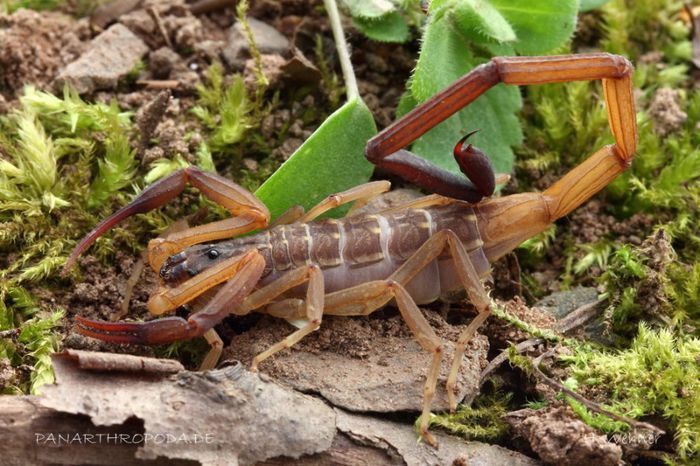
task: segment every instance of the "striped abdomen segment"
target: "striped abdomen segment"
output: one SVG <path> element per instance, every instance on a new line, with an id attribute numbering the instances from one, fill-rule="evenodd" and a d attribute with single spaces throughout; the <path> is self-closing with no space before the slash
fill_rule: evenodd
<path id="1" fill-rule="evenodd" d="M 435 233 L 441 230 L 449 229 L 455 232 L 465 246 L 478 273 L 483 276 L 489 271 L 489 265 L 481 248 L 482 244 L 473 210 L 462 203 L 425 209 L 415 209 L 372 215 L 361 215 L 335 220 L 324 220 L 307 224 L 298 224 L 279 226 L 257 235 L 257 246 L 266 257 L 270 273 L 263 282 L 267 282 L 280 276 L 284 271 L 311 263 L 319 265 L 324 273 L 326 291 L 332 292 L 369 281 L 386 279 Z M 430 264 L 410 282 L 407 288 L 417 302 L 424 303 L 436 299 L 444 292 L 461 288 L 448 250 L 436 260 Z M 268 236 L 263 242 L 261 236 Z"/>

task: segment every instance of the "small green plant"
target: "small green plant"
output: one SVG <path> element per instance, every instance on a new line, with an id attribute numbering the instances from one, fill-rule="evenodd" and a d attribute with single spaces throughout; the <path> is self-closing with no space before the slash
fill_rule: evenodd
<path id="1" fill-rule="evenodd" d="M 230 84 L 225 85 L 222 67 L 220 63 L 215 63 L 208 68 L 207 75 L 208 85 L 199 84 L 196 88 L 199 96 L 198 105 L 193 108 L 193 112 L 211 132 L 209 140 L 209 146 L 213 152 L 223 152 L 242 140 L 246 132 L 252 125 L 250 114 L 252 106 L 248 98 L 244 83 L 243 77 L 239 75 L 234 76 Z"/>

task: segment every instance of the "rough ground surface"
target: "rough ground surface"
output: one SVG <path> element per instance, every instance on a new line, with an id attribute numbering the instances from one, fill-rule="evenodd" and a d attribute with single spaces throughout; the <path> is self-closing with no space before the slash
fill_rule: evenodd
<path id="1" fill-rule="evenodd" d="M 388 318 L 382 316 L 366 319 L 326 317 L 318 331 L 308 336 L 291 350 L 283 352 L 260 365 L 261 370 L 301 391 L 319 394 L 337 406 L 353 411 L 370 412 L 420 411 L 424 381 L 432 356 L 421 348 L 412 336 L 400 316 L 394 315 Z M 244 333 L 233 337 L 224 357 L 249 363 L 253 357 L 293 331 L 294 327 L 279 319 L 263 318 L 256 326 Z M 457 383 L 457 398 L 469 404 L 478 392 L 479 374 L 485 365 L 488 346 L 487 338 L 479 337 L 468 346 Z M 444 387 L 452 358 L 452 345 L 448 344 L 445 351 L 436 396 L 432 406 L 436 410 L 446 410 L 448 406 Z M 429 310 L 426 315 L 439 336 L 448 342 L 456 340 L 461 328 L 447 323 Z"/>
<path id="2" fill-rule="evenodd" d="M 77 23 L 71 18 L 63 14 L 50 12 L 40 13 L 29 10 L 21 10 L 11 15 L 0 15 L 0 77 L 0 94 L 7 100 L 12 100 L 15 94 L 26 84 L 33 84 L 42 87 L 47 86 L 61 67 L 79 56 L 86 47 L 84 40 L 87 32 L 84 23 Z"/>

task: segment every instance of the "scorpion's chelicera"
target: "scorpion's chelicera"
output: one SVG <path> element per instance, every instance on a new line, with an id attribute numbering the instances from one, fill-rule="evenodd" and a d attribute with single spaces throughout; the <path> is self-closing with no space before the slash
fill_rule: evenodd
<path id="1" fill-rule="evenodd" d="M 539 57 L 498 57 L 478 67 L 368 141 L 366 156 L 372 162 L 434 193 L 397 208 L 375 214 L 360 214 L 336 220 L 314 220 L 321 214 L 338 205 L 371 198 L 389 189 L 389 182 L 371 182 L 328 197 L 306 214 L 289 215 L 270 228 L 268 209 L 250 193 L 227 179 L 190 166 L 148 187 L 135 200 L 99 224 L 76 247 L 66 264 L 68 269 L 95 239 L 126 217 L 158 207 L 180 194 L 188 182 L 232 213 L 231 218 L 179 232 L 149 243 L 149 260 L 164 282 L 148 303 L 153 314 L 169 312 L 209 291 L 205 305 L 186 320 L 176 317 L 134 323 L 93 321 L 76 316 L 80 333 L 117 343 L 159 344 L 204 335 L 213 347 L 204 364 L 212 367 L 220 356 L 221 342 L 211 328 L 228 314 L 243 315 L 255 310 L 288 319 L 306 318 L 307 324 L 253 359 L 252 368 L 282 349 L 289 347 L 320 326 L 323 315 L 364 316 L 394 300 L 402 316 L 422 347 L 433 355 L 426 379 L 420 424 L 421 436 L 434 445 L 428 429 L 429 412 L 442 360 L 442 343 L 416 305 L 438 299 L 444 293 L 463 288 L 479 313 L 458 338 L 447 382 L 447 391 L 451 408 L 456 408 L 455 384 L 466 344 L 490 312 L 490 299 L 480 280 L 489 274 L 490 264 L 596 194 L 630 165 L 637 139 L 630 63 L 624 58 L 606 53 Z M 481 200 L 494 191 L 493 172 L 482 153 L 460 141 L 454 152 L 460 166 L 472 182 L 446 172 L 402 149 L 499 82 L 517 85 L 602 79 L 614 144 L 603 147 L 542 193 L 524 193 Z M 212 244 L 200 244 L 233 237 L 255 230 L 259 233 Z"/>

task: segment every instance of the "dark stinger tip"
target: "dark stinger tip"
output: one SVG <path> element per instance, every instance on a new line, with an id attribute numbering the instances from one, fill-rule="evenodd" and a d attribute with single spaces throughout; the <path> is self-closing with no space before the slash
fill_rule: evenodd
<path id="1" fill-rule="evenodd" d="M 480 130 L 478 129 L 468 133 L 457 142 L 454 149 L 454 156 L 461 170 L 467 177 L 477 188 L 481 194 L 485 197 L 491 196 L 495 190 L 495 173 L 490 159 L 479 149 L 470 144 L 464 147 L 464 141 Z"/>

